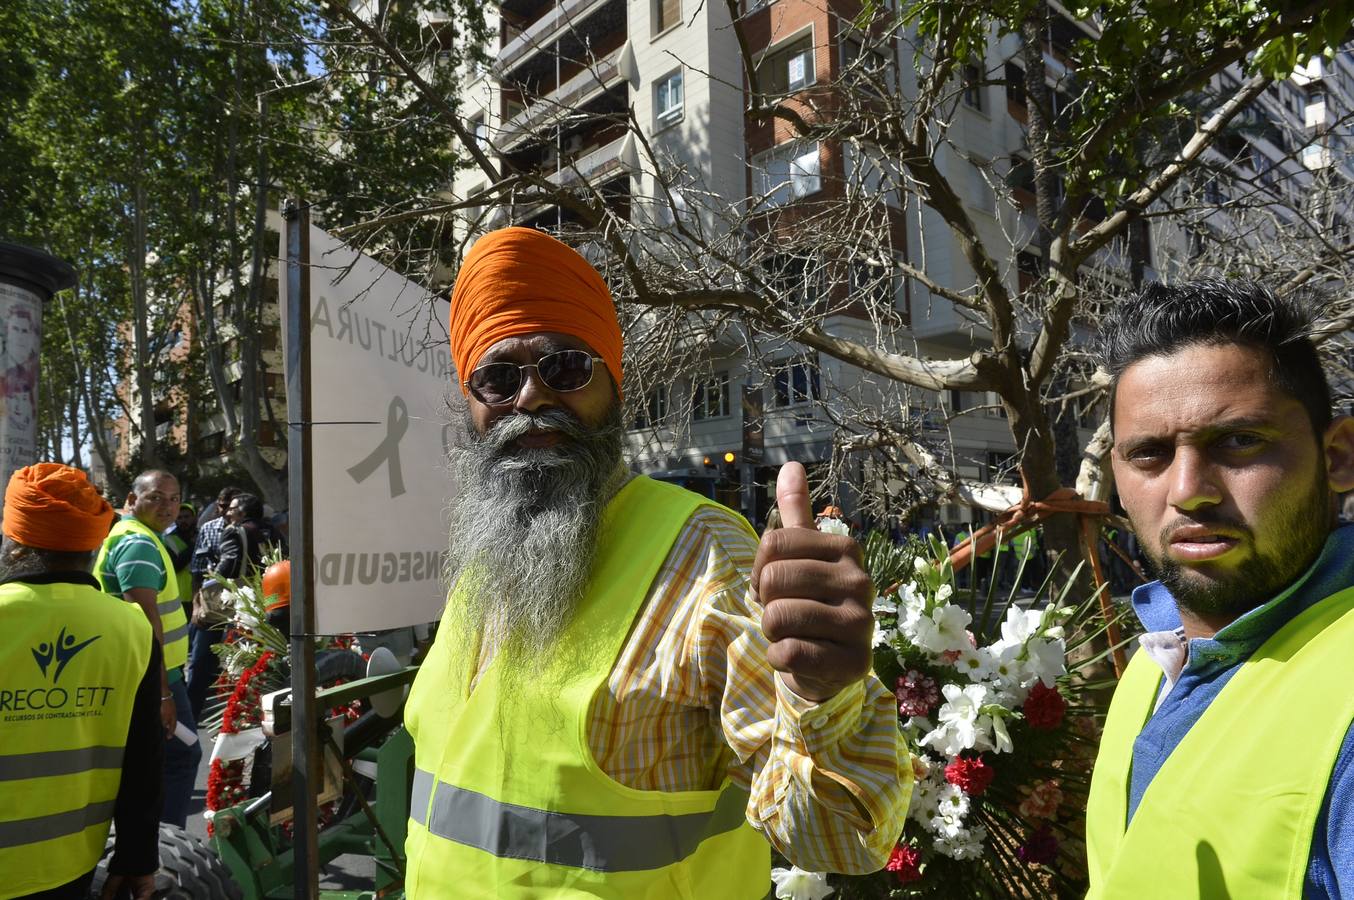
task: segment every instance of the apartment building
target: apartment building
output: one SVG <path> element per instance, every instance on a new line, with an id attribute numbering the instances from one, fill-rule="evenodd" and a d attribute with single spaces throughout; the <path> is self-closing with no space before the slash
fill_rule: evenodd
<path id="1" fill-rule="evenodd" d="M 820 325 L 832 335 L 930 358 L 960 358 L 990 340 L 984 323 L 943 296 L 974 284 L 957 239 L 935 210 L 885 191 L 877 199 L 879 229 L 870 253 L 823 263 L 822 252 L 800 232 L 815 205 L 829 202 L 869 181 L 871 163 L 855 141 L 801 141 L 787 119 L 754 114 L 767 95 L 801 104 L 804 115 L 834 101 L 829 87 L 860 74 L 862 90 L 909 93 L 918 87 L 911 51 L 872 40 L 857 27 L 861 6 L 853 0 L 744 0 L 738 14 L 755 73 L 748 75 L 727 4 L 680 0 L 504 0 L 488 67 L 466 81 L 459 106 L 482 149 L 520 169 L 537 169 L 558 185 L 582 178 L 600 188 L 615 214 L 681 241 L 676 226 L 716 233 L 733 219 L 744 233 L 780 235 L 781 251 L 753 261 L 786 304 L 830 309 Z M 775 469 L 791 458 L 822 472 L 833 453 L 834 422 L 883 396 L 908 405 L 926 438 L 946 447 L 950 464 L 961 477 L 987 479 L 1007 476 L 1015 446 L 996 395 L 976 392 L 893 392 L 833 357 L 724 328 L 705 334 L 702 365 L 683 364 L 633 398 L 632 457 L 643 472 L 682 483 L 743 510 L 757 523 L 770 507 Z M 1018 37 L 991 35 L 985 56 L 966 67 L 956 87 L 948 139 L 936 157 L 1013 292 L 1024 288 L 1046 267 L 1031 239 L 1034 195 L 1021 165 L 1027 116 Z M 1267 134 L 1292 134 L 1288 158 L 1261 135 L 1239 138 L 1260 149 L 1252 162 L 1297 190 L 1314 169 L 1349 164 L 1335 109 L 1349 101 L 1350 53 L 1304 67 L 1267 98 L 1263 120 L 1282 122 Z M 1189 260 L 1186 231 L 1140 227 L 1097 257 L 1098 275 L 1134 286 Z M 471 231 L 512 224 L 568 228 L 571 214 L 559 208 L 485 202 L 464 224 Z M 1069 45 L 1096 32 L 1054 3 L 1043 58 L 1055 96 L 1069 71 Z M 872 472 L 847 466 L 831 488 L 835 500 L 852 514 L 855 485 L 879 478 Z M 451 188 L 454 200 L 472 199 L 488 187 L 481 172 L 466 171 Z M 956 525 L 973 515 L 956 505 L 926 512 L 931 519 Z M 937 291 L 895 273 L 898 262 L 924 269 Z M 852 303 L 864 291 L 893 310 L 888 329 L 878 322 L 879 304 Z M 1082 439 L 1097 422 L 1095 409 L 1081 409 L 1077 425 Z M 1082 212 L 1089 223 L 1105 217 L 1103 203 Z M 1321 141 L 1297 149 L 1300 140 L 1325 126 Z M 1223 147 L 1220 165 L 1242 164 Z"/>

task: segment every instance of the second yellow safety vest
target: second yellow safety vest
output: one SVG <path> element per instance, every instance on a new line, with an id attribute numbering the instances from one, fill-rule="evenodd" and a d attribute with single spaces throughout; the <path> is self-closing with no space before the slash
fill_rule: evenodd
<path id="1" fill-rule="evenodd" d="M 1169 756 L 1148 786 L 1130 824 L 1126 811 L 1134 741 L 1153 712 L 1162 678 L 1161 668 L 1141 650 L 1132 659 L 1113 696 L 1095 766 L 1087 812 L 1087 842 L 1092 900 L 1138 900 L 1149 897 L 1301 900 L 1313 833 L 1333 767 L 1354 716 L 1354 611 L 1354 588 L 1316 602 L 1275 634 L 1240 667 Z"/>
<path id="2" fill-rule="evenodd" d="M 478 662 L 479 638 L 459 627 L 453 595 L 432 651 L 422 666 L 407 703 L 405 722 L 415 741 L 415 769 L 408 839 L 407 891 L 411 900 L 565 898 L 613 898 L 617 900 L 746 900 L 768 896 L 769 844 L 746 822 L 747 793 L 726 779 L 717 789 L 676 792 L 640 790 L 624 786 L 601 771 L 588 745 L 587 728 L 589 703 L 606 682 L 654 578 L 689 516 L 707 500 L 680 488 L 643 477 L 633 478 L 606 507 L 593 574 L 579 609 L 537 677 L 514 677 L 523 666 L 499 652 L 472 691 L 469 687 Z"/>
<path id="3" fill-rule="evenodd" d="M 23 896 L 64 885 L 94 868 L 104 848 L 120 783 L 122 760 L 135 694 L 151 657 L 153 634 L 142 611 L 85 584 L 11 582 L 0 586 L 0 874 L 0 900 Z"/>
<path id="4" fill-rule="evenodd" d="M 133 517 L 122 518 L 115 524 L 100 550 L 94 566 L 94 574 L 108 591 L 110 586 L 103 579 L 104 564 L 111 548 L 124 536 L 134 533 L 153 539 L 160 554 L 166 576 L 164 585 L 157 594 L 157 607 L 162 625 L 164 662 L 166 669 L 172 670 L 185 664 L 188 656 L 188 621 L 179 598 L 179 589 L 172 560 L 161 539 L 154 531 Z"/>

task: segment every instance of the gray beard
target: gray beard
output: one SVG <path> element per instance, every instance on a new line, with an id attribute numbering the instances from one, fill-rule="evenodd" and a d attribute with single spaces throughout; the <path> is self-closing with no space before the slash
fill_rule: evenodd
<path id="1" fill-rule="evenodd" d="M 538 669 L 551 658 L 545 652 L 558 640 L 582 597 L 591 574 L 604 507 L 624 481 L 627 473 L 622 463 L 622 419 L 618 402 L 597 429 L 590 429 L 564 409 L 551 409 L 535 414 L 515 414 L 496 421 L 485 435 L 479 435 L 466 414 L 463 445 L 453 450 L 452 465 L 459 491 L 451 506 L 446 578 L 455 591 L 458 615 L 469 634 L 477 634 L 495 652 L 512 651 L 512 657 Z M 558 431 L 565 438 L 554 447 L 521 449 L 512 444 L 532 429 Z"/>

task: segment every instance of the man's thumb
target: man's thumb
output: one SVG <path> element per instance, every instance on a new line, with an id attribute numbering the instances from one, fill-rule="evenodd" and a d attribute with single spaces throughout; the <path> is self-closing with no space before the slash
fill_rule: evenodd
<path id="1" fill-rule="evenodd" d="M 791 461 L 782 466 L 778 474 L 776 491 L 778 508 L 781 515 L 783 527 L 816 528 L 813 518 L 806 473 L 803 465 L 798 462 Z"/>

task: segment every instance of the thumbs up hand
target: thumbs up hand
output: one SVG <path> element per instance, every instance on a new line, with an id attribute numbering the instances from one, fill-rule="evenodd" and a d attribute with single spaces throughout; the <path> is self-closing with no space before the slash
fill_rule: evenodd
<path id="1" fill-rule="evenodd" d="M 860 547 L 850 537 L 820 533 L 814 525 L 805 470 L 797 461 L 782 466 L 777 480 L 777 503 L 784 527 L 764 534 L 752 571 L 752 585 L 763 607 L 762 630 L 769 641 L 768 660 L 795 694 L 809 701 L 823 702 L 866 675 L 871 665 L 874 587 L 864 569 Z"/>

